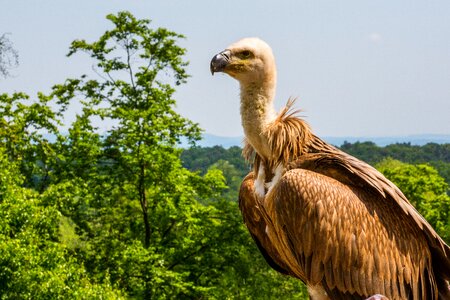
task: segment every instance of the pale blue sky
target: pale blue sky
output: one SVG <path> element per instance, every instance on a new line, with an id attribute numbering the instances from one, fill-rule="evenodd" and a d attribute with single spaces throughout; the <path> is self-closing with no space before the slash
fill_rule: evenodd
<path id="1" fill-rule="evenodd" d="M 209 71 L 209 63 L 212 56 L 236 40 L 248 36 L 257 36 L 265 40 L 272 46 L 278 65 L 278 88 L 276 106 L 281 107 L 290 96 L 298 97 L 297 107 L 303 109 L 303 114 L 316 133 L 322 136 L 385 136 L 423 134 L 450 134 L 450 0 L 421 1 L 415 0 L 389 1 L 385 0 L 371 1 L 360 0 L 344 1 L 299 0 L 295 1 L 177 1 L 111 0 L 103 1 L 83 0 L 77 1 L 55 0 L 0 0 L 0 33 L 8 32 L 20 56 L 20 66 L 13 71 L 14 78 L 0 79 L 0 92 L 24 91 L 33 94 L 37 91 L 48 91 L 53 84 L 62 82 L 65 78 L 89 72 L 92 63 L 81 55 L 71 58 L 64 57 L 71 41 L 78 38 L 92 41 L 111 26 L 104 16 L 122 10 L 130 10 L 136 17 L 152 19 L 154 26 L 162 26 L 183 34 L 188 38 L 180 43 L 188 49 L 189 71 L 192 78 L 176 92 L 177 109 L 181 114 L 198 123 L 208 133 L 226 136 L 242 135 L 239 112 L 239 94 L 237 82 L 222 74 L 212 77 Z"/>

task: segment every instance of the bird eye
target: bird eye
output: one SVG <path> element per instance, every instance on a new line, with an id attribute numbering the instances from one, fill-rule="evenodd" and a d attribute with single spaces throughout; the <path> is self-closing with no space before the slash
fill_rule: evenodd
<path id="1" fill-rule="evenodd" d="M 241 52 L 241 54 L 243 58 L 247 58 L 250 57 L 251 53 L 250 51 L 246 50 L 245 50 Z"/>

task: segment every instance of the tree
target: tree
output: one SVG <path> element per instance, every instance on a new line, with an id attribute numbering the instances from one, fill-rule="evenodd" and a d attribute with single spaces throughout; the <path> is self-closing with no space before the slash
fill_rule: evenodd
<path id="1" fill-rule="evenodd" d="M 23 187 L 23 177 L 18 171 L 18 166 L 8 158 L 3 148 L 0 148 L 0 293 L 2 299 L 88 299 L 122 299 L 121 293 L 110 286 L 108 282 L 104 283 L 97 282 L 88 276 L 84 267 L 74 257 L 68 256 L 64 245 L 60 243 L 59 227 L 60 215 L 54 206 L 42 206 L 42 199 L 36 191 Z"/>
<path id="2" fill-rule="evenodd" d="M 6 34 L 4 34 L 0 36 L 0 74 L 4 77 L 6 77 L 10 75 L 9 70 L 14 67 L 18 66 L 18 53 L 13 47 L 12 43 L 8 38 Z"/>
<path id="3" fill-rule="evenodd" d="M 37 99 L 32 101 L 29 96 L 23 93 L 15 93 L 12 95 L 4 94 L 0 94 L 0 147 L 4 150 L 3 155 L 6 155 L 10 161 L 16 162 L 22 174 L 25 178 L 23 184 L 28 187 L 32 187 L 42 192 L 50 181 L 50 161 L 54 153 L 53 149 L 48 140 L 49 134 L 58 135 L 58 125 L 60 124 L 59 113 L 53 111 L 49 103 L 50 99 L 39 92 Z"/>
<path id="4" fill-rule="evenodd" d="M 83 40 L 74 41 L 71 46 L 69 56 L 81 51 L 90 55 L 95 61 L 95 68 L 101 80 L 85 80 L 85 76 L 78 80 L 70 80 L 64 85 L 55 87 L 55 95 L 63 99 L 75 91 L 83 95 L 85 103 L 85 114 L 98 116 L 117 124 L 105 134 L 106 158 L 115 166 L 114 181 L 128 186 L 124 191 L 129 199 L 138 199 L 145 227 L 144 246 L 149 247 L 153 228 L 148 211 L 154 210 L 158 202 L 154 197 L 149 203 L 149 193 L 161 194 L 171 186 L 167 176 L 172 171 L 179 154 L 175 148 L 181 137 L 185 136 L 192 141 L 199 138 L 199 127 L 176 113 L 173 109 L 175 102 L 172 98 L 174 90 L 167 82 L 173 77 L 176 85 L 184 83 L 188 77 L 184 68 L 188 64 L 181 59 L 186 50 L 176 45 L 176 39 L 183 37 L 162 27 L 155 30 L 149 29 L 149 20 L 137 20 L 130 13 L 122 12 L 115 15 L 108 15 L 107 19 L 113 23 L 115 28 L 106 32 L 96 42 L 90 43 Z"/>

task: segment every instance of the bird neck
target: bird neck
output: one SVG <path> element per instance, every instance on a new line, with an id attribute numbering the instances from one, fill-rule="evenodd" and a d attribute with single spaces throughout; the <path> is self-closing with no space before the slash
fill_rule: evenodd
<path id="1" fill-rule="evenodd" d="M 276 117 L 276 113 L 273 105 L 273 101 L 275 93 L 275 78 L 264 81 L 261 83 L 252 82 L 246 83 L 241 83 L 241 116 L 242 124 L 246 138 L 250 144 L 260 156 L 261 156 L 269 160 L 271 152 L 267 137 L 264 133 L 269 124 L 274 121 Z"/>

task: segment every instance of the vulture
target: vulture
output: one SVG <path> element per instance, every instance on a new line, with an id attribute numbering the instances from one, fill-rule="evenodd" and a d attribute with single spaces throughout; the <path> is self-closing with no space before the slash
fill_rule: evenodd
<path id="1" fill-rule="evenodd" d="M 211 73 L 223 72 L 240 82 L 240 115 L 245 136 L 243 154 L 253 165 L 253 170 L 244 179 L 239 190 L 239 204 L 244 222 L 262 254 L 270 266 L 279 272 L 299 279 L 306 284 L 310 299 L 411 299 L 417 300 L 432 299 L 450 299 L 449 283 L 450 277 L 450 248 L 410 203 L 400 190 L 373 167 L 347 154 L 316 136 L 293 108 L 294 101 L 289 99 L 286 106 L 277 114 L 273 106 L 276 86 L 276 64 L 271 48 L 259 38 L 243 38 L 213 57 L 210 64 Z"/>

